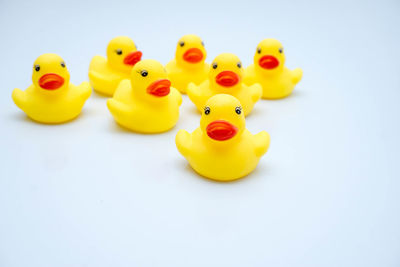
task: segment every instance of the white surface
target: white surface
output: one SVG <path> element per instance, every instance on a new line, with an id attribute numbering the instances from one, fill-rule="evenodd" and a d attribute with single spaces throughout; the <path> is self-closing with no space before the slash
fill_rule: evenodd
<path id="1" fill-rule="evenodd" d="M 211 1 L 194 3 L 93 1 L 83 4 L 67 1 L 62 3 L 34 1 L 0 1 L 1 62 L 0 133 L 0 267 L 125 266 L 370 266 L 400 266 L 399 105 L 400 89 L 399 66 L 400 6 L 399 1 L 323 3 L 319 1 L 304 3 L 249 1 L 240 3 Z M 205 40 L 209 61 L 221 52 L 235 52 L 247 66 L 250 62 L 258 42 L 267 37 L 276 37 L 284 43 L 288 68 L 302 67 L 305 75 L 292 97 L 279 101 L 261 101 L 247 120 L 247 126 L 254 133 L 264 129 L 272 135 L 271 147 L 253 174 L 237 182 L 222 184 L 203 179 L 195 174 L 176 150 L 174 140 L 176 132 L 182 128 L 192 131 L 199 125 L 199 118 L 189 100 L 185 96 L 178 125 L 170 132 L 159 135 L 143 135 L 127 132 L 116 126 L 105 105 L 106 99 L 93 93 L 78 120 L 62 125 L 50 126 L 33 123 L 11 101 L 11 91 L 16 87 L 24 89 L 30 85 L 32 62 L 43 52 L 57 52 L 65 59 L 74 84 L 87 79 L 87 69 L 92 55 L 105 53 L 106 44 L 112 37 L 123 34 L 132 37 L 147 58 L 153 58 L 165 63 L 172 58 L 178 37 L 187 33 L 196 33 Z"/>

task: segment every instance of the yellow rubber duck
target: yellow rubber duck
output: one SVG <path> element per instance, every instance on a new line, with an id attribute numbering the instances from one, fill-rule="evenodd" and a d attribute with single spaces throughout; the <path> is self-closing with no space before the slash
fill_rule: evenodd
<path id="1" fill-rule="evenodd" d="M 95 91 L 105 95 L 112 96 L 120 82 L 124 79 L 129 79 L 132 68 L 135 64 L 141 60 L 142 52 L 138 51 L 134 42 L 129 37 L 123 36 L 119 36 L 110 41 L 107 48 L 107 59 L 98 55 L 94 56 L 89 67 L 89 79 L 91 84 Z"/>
<path id="2" fill-rule="evenodd" d="M 233 96 L 226 94 L 219 94 L 210 98 L 206 104 L 200 122 L 200 126 L 191 134 L 184 130 L 178 131 L 175 141 L 179 152 L 186 158 L 193 169 L 202 176 L 219 181 L 230 181 L 241 178 L 247 175 L 255 169 L 260 159 L 267 152 L 270 142 L 270 137 L 268 133 L 263 131 L 255 135 L 251 134 L 245 127 L 245 119 L 240 102 Z"/>
<path id="3" fill-rule="evenodd" d="M 212 64 L 208 75 L 208 79 L 198 86 L 192 83 L 189 84 L 188 89 L 188 95 L 191 100 L 202 113 L 206 101 L 213 95 L 222 93 L 229 94 L 237 98 L 240 102 L 243 109 L 245 117 L 251 112 L 255 104 L 260 98 L 263 90 L 259 84 L 254 84 L 250 86 L 245 85 L 242 81 L 243 73 L 244 73 L 240 59 L 236 55 L 229 53 L 224 53 L 217 56 L 214 60 Z"/>
<path id="4" fill-rule="evenodd" d="M 187 87 L 190 82 L 197 84 L 199 84 L 205 80 L 207 76 L 209 69 L 209 64 L 205 63 L 205 61 L 207 54 L 202 41 L 199 36 L 193 35 L 184 35 L 178 42 L 175 55 L 175 59 L 171 60 L 166 66 L 166 69 L 168 73 L 168 77 L 171 81 L 173 87 L 177 88 L 181 93 L 185 94 L 187 90 Z"/>
<path id="5" fill-rule="evenodd" d="M 263 92 L 262 97 L 266 99 L 276 99 L 283 98 L 291 94 L 296 84 L 301 80 L 303 72 L 300 68 L 290 70 L 284 66 L 285 62 L 285 57 L 282 44 L 278 40 L 272 39 L 265 39 L 259 43 L 254 58 L 254 64 L 251 65 L 246 69 L 244 82 L 249 85 L 256 83 L 262 84 Z"/>
<path id="6" fill-rule="evenodd" d="M 73 119 L 79 115 L 85 102 L 91 94 L 91 88 L 89 82 L 83 82 L 78 87 L 69 82 L 70 76 L 63 59 L 59 55 L 49 53 L 40 56 L 34 61 L 32 79 L 33 84 L 24 91 L 15 88 L 12 93 L 12 98 L 16 105 L 27 114 L 28 117 L 38 122 L 52 124 L 65 122 Z"/>
<path id="7" fill-rule="evenodd" d="M 116 122 L 122 126 L 133 131 L 143 133 L 157 133 L 166 131 L 174 127 L 178 120 L 179 116 L 179 107 L 182 102 L 182 97 L 178 90 L 170 86 L 171 82 L 167 79 L 167 74 L 162 64 L 154 60 L 143 60 L 136 64 L 133 68 L 129 79 L 121 81 L 113 97 L 107 101 L 107 105 Z"/>

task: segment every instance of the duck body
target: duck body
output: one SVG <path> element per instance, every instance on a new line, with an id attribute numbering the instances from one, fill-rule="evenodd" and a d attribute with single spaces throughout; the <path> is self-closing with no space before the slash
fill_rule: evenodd
<path id="1" fill-rule="evenodd" d="M 104 57 L 98 55 L 93 57 L 89 67 L 89 77 L 90 83 L 93 89 L 97 92 L 104 95 L 111 96 L 113 95 L 120 82 L 125 79 L 128 79 L 131 74 L 114 70 L 112 67 L 111 68 Z"/>
<path id="2" fill-rule="evenodd" d="M 89 66 L 89 80 L 91 85 L 95 91 L 103 95 L 112 96 L 121 81 L 125 79 L 129 79 L 131 71 L 134 65 L 141 60 L 142 52 L 137 51 L 135 43 L 128 37 L 124 36 L 119 36 L 110 41 L 107 48 L 107 58 L 97 55 L 93 57 Z"/>
<path id="3" fill-rule="evenodd" d="M 177 61 L 173 58 L 166 66 L 168 74 L 168 78 L 171 82 L 175 88 L 179 88 L 180 93 L 186 94 L 189 83 L 193 83 L 197 86 L 207 79 L 209 68 L 209 64 L 205 63 L 197 68 L 185 68 L 178 65 Z"/>
<path id="4" fill-rule="evenodd" d="M 70 84 L 67 91 L 57 94 L 43 94 L 37 91 L 41 90 L 32 85 L 24 91 L 19 89 L 15 89 L 12 94 L 12 98 L 17 106 L 26 113 L 28 117 L 38 122 L 53 124 L 67 122 L 77 117 L 80 113 L 86 101 L 91 96 L 91 88 L 89 82 L 84 82 L 77 86 Z"/>
<path id="5" fill-rule="evenodd" d="M 184 35 L 178 42 L 176 49 L 175 58 L 170 61 L 166 66 L 168 77 L 173 87 L 178 89 L 182 93 L 186 94 L 188 85 L 189 83 L 193 83 L 197 85 L 207 79 L 210 65 L 205 62 L 207 54 L 202 41 L 197 35 Z"/>
<path id="6" fill-rule="evenodd" d="M 122 126 L 132 131 L 143 133 L 158 133 L 167 131 L 175 126 L 179 118 L 179 107 L 181 103 L 181 97 L 178 91 L 174 88 L 170 88 L 171 90 L 170 95 L 161 103 L 144 102 L 137 100 L 132 92 L 133 89 L 129 80 L 123 80 L 118 87 L 112 99 L 107 100 L 107 105 L 116 122 Z"/>
<path id="7" fill-rule="evenodd" d="M 262 98 L 267 99 L 277 99 L 284 98 L 290 95 L 293 91 L 297 83 L 301 80 L 302 74 L 302 70 L 299 68 L 291 70 L 285 67 L 279 75 L 265 75 L 262 73 L 257 73 L 257 72 L 253 64 L 246 69 L 245 74 L 244 83 L 249 85 L 258 83 L 262 89 Z"/>
<path id="8" fill-rule="evenodd" d="M 62 58 L 55 54 L 43 54 L 35 61 L 32 78 L 33 84 L 24 91 L 15 88 L 12 93 L 12 98 L 15 104 L 22 110 L 32 119 L 38 122 L 51 124 L 60 123 L 72 120 L 79 115 L 85 102 L 90 96 L 92 91 L 88 82 L 83 82 L 78 87 L 69 82 L 69 73 Z"/>
<path id="9" fill-rule="evenodd" d="M 282 45 L 278 40 L 272 39 L 265 39 L 259 43 L 257 50 L 254 56 L 254 64 L 250 65 L 245 71 L 244 80 L 245 84 L 249 85 L 257 83 L 261 85 L 262 89 L 262 98 L 267 99 L 280 99 L 289 96 L 293 91 L 297 83 L 302 79 L 303 71 L 299 68 L 291 70 L 284 66 L 285 60 L 285 56 Z"/>
<path id="10" fill-rule="evenodd" d="M 240 103 L 237 99 L 230 95 L 224 94 L 219 94 L 212 97 L 206 102 L 206 106 L 201 118 L 200 127 L 191 133 L 181 129 L 177 134 L 175 140 L 178 151 L 187 159 L 191 167 L 199 174 L 207 178 L 219 181 L 232 181 L 244 177 L 253 171 L 256 167 L 261 157 L 265 154 L 268 149 L 270 141 L 270 137 L 268 133 L 264 131 L 254 135 L 245 128 L 244 115 L 241 111 Z"/>
<path id="11" fill-rule="evenodd" d="M 157 133 L 164 132 L 174 127 L 179 118 L 179 107 L 182 102 L 182 98 L 179 92 L 174 88 L 170 86 L 170 81 L 166 79 L 166 73 L 163 73 L 163 68 L 161 64 L 153 60 L 145 60 L 132 70 L 132 78 L 121 81 L 113 97 L 107 101 L 107 105 L 116 122 L 120 125 L 132 131 L 143 133 Z M 142 77 L 140 73 L 144 71 L 148 72 L 147 77 Z M 150 88 L 154 88 L 156 95 L 149 93 Z"/>
<path id="12" fill-rule="evenodd" d="M 232 144 L 228 143 L 220 144 L 214 144 L 207 141 L 202 130 L 198 128 L 191 134 L 183 130 L 179 131 L 176 138 L 176 143 L 179 151 L 188 161 L 191 167 L 198 173 L 203 176 L 214 180 L 223 181 L 232 181 L 246 176 L 256 168 L 261 157 L 268 149 L 270 137 L 265 131 L 255 135 L 251 134 L 247 129 L 243 132 L 241 137 Z"/>
<path id="13" fill-rule="evenodd" d="M 258 84 L 253 84 L 249 86 L 243 83 L 242 81 L 243 72 L 239 58 L 232 54 L 226 53 L 227 54 L 222 54 L 216 57 L 213 62 L 213 68 L 210 70 L 208 79 L 198 86 L 193 83 L 189 84 L 188 89 L 188 95 L 191 100 L 196 106 L 200 112 L 203 112 L 204 107 L 207 100 L 214 95 L 219 94 L 230 94 L 239 100 L 243 109 L 245 117 L 252 111 L 256 102 L 261 98 L 262 90 L 261 86 Z"/>

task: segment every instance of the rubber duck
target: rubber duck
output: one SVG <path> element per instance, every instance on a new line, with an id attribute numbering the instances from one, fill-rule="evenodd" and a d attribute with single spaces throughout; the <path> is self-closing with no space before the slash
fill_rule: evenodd
<path id="1" fill-rule="evenodd" d="M 224 53 L 217 56 L 213 61 L 208 75 L 208 79 L 198 86 L 191 82 L 188 87 L 188 95 L 191 100 L 197 107 L 200 112 L 202 112 L 206 101 L 213 95 L 222 93 L 229 94 L 235 97 L 240 101 L 243 108 L 244 114 L 246 116 L 251 112 L 255 104 L 260 98 L 263 90 L 259 84 L 254 84 L 250 86 L 245 85 L 242 81 L 242 79 L 244 72 L 241 61 L 236 55 L 229 53 Z"/>
<path id="2" fill-rule="evenodd" d="M 270 143 L 270 137 L 268 133 L 264 131 L 254 135 L 245 128 L 245 117 L 239 100 L 232 96 L 227 94 L 217 94 L 209 99 L 205 105 L 200 122 L 200 126 L 192 133 L 182 130 L 178 131 L 175 141 L 178 151 L 186 158 L 193 169 L 198 173 L 204 177 L 218 181 L 232 181 L 244 177 L 253 171 L 256 167 L 260 159 L 267 151 Z"/>
<path id="3" fill-rule="evenodd" d="M 131 71 L 130 79 L 126 79 L 121 81 L 113 97 L 107 101 L 107 105 L 110 111 L 117 123 L 126 128 L 133 131 L 143 133 L 157 133 L 164 132 L 174 127 L 178 120 L 179 116 L 179 107 L 182 102 L 182 97 L 178 90 L 172 87 L 170 82 L 167 78 L 167 74 L 162 64 L 154 60 L 143 60 L 136 64 Z"/>
<path id="4" fill-rule="evenodd" d="M 277 39 L 264 39 L 257 47 L 254 57 L 254 64 L 251 65 L 246 69 L 244 82 L 249 85 L 256 83 L 262 84 L 263 92 L 262 97 L 266 99 L 276 99 L 283 98 L 290 95 L 294 89 L 295 85 L 301 80 L 303 72 L 302 69 L 298 68 L 290 70 L 284 66 L 285 62 L 285 56 L 282 44 Z"/>
<path id="5" fill-rule="evenodd" d="M 206 79 L 209 69 L 209 64 L 205 62 L 207 54 L 204 47 L 204 43 L 197 35 L 185 35 L 178 41 L 175 56 L 175 58 L 169 62 L 166 66 L 168 77 L 171 81 L 173 87 L 177 88 L 181 93 L 186 94 L 188 84 L 192 82 L 198 85 Z"/>
<path id="6" fill-rule="evenodd" d="M 70 76 L 65 63 L 61 57 L 55 54 L 48 53 L 40 56 L 36 59 L 33 65 L 33 69 L 32 80 L 33 84 L 24 91 L 15 88 L 12 93 L 12 98 L 15 104 L 22 110 L 32 119 L 38 122 L 52 124 L 65 122 L 73 119 L 79 115 L 85 102 L 91 94 L 91 88 L 89 82 L 83 82 L 78 87 L 69 82 Z"/>
<path id="7" fill-rule="evenodd" d="M 94 90 L 101 94 L 112 96 L 120 82 L 124 79 L 129 79 L 131 71 L 134 65 L 141 60 L 142 52 L 137 50 L 137 48 L 133 40 L 125 36 L 119 36 L 110 41 L 107 48 L 107 59 L 98 55 L 94 56 L 89 67 L 89 79 Z"/>

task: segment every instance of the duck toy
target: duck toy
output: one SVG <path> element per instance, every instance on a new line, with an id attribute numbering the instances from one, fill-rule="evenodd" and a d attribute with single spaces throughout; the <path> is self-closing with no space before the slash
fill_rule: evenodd
<path id="1" fill-rule="evenodd" d="M 260 98 L 263 90 L 259 84 L 255 84 L 248 86 L 244 84 L 242 80 L 244 72 L 241 61 L 236 55 L 229 53 L 224 53 L 219 55 L 214 59 L 209 72 L 207 81 L 206 80 L 198 86 L 191 82 L 188 87 L 188 95 L 190 99 L 197 107 L 200 112 L 202 112 L 206 101 L 213 95 L 222 93 L 231 95 L 237 98 L 240 102 L 245 116 L 247 116 L 252 110 L 255 104 Z"/>
<path id="2" fill-rule="evenodd" d="M 177 88 L 181 93 L 186 94 L 188 84 L 191 82 L 198 84 L 204 81 L 207 77 L 209 66 L 205 61 L 207 54 L 202 40 L 197 35 L 184 35 L 178 42 L 174 59 L 169 62 L 166 66 L 166 69 L 168 73 L 168 77 L 171 81 L 173 87 Z"/>
<path id="3" fill-rule="evenodd" d="M 262 97 L 265 99 L 278 99 L 286 97 L 290 95 L 294 89 L 296 84 L 301 80 L 303 72 L 302 69 L 298 68 L 290 70 L 284 66 L 285 62 L 285 56 L 282 44 L 277 39 L 265 39 L 259 43 L 254 56 L 254 64 L 250 65 L 245 71 L 245 75 L 244 82 L 249 85 L 256 83 L 261 84 L 263 91 Z"/>
<path id="4" fill-rule="evenodd" d="M 256 167 L 260 159 L 267 151 L 270 143 L 270 137 L 268 133 L 264 131 L 254 135 L 245 128 L 245 117 L 239 100 L 232 96 L 227 94 L 217 94 L 209 99 L 205 104 L 199 127 L 192 133 L 182 130 L 178 131 L 175 141 L 178 150 L 188 161 L 191 167 L 198 173 L 204 177 L 218 181 L 232 181 L 244 177 L 253 171 Z"/>
<path id="5" fill-rule="evenodd" d="M 107 59 L 98 55 L 94 56 L 89 67 L 89 79 L 91 84 L 95 91 L 103 95 L 112 96 L 120 82 L 124 79 L 129 79 L 131 71 L 134 65 L 141 60 L 142 52 L 137 50 L 137 48 L 133 40 L 125 36 L 119 36 L 110 41 L 107 48 Z"/>
<path id="6" fill-rule="evenodd" d="M 119 84 L 113 97 L 107 101 L 107 105 L 112 115 L 118 124 L 132 131 L 143 133 L 157 133 L 164 132 L 174 127 L 178 120 L 179 116 L 179 107 L 182 102 L 182 97 L 178 90 L 172 87 L 170 82 L 167 78 L 167 74 L 162 64 L 154 60 L 143 60 L 136 64 L 131 71 L 130 79 L 125 79 Z"/>
<path id="7" fill-rule="evenodd" d="M 70 75 L 63 59 L 59 55 L 48 53 L 40 56 L 36 59 L 33 65 L 33 69 L 32 80 L 33 84 L 24 91 L 15 88 L 12 93 L 12 98 L 15 104 L 22 110 L 32 119 L 38 122 L 50 124 L 62 123 L 73 119 L 79 115 L 85 102 L 91 94 L 91 88 L 89 82 L 84 82 L 77 86 L 70 83 Z"/>

